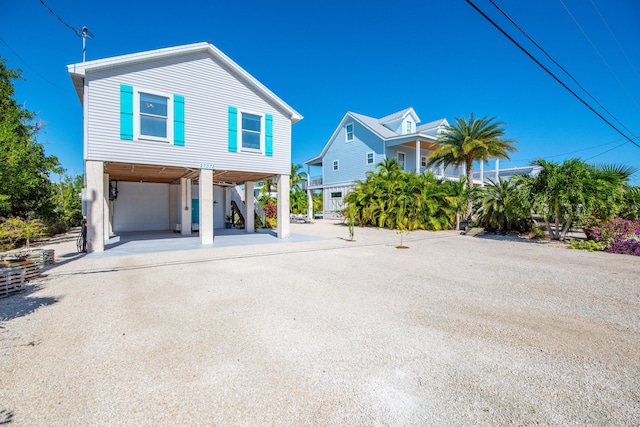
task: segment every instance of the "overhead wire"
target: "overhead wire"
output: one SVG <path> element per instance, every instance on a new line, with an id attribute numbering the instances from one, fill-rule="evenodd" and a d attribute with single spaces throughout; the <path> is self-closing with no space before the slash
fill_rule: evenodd
<path id="1" fill-rule="evenodd" d="M 48 6 L 43 0 L 39 0 L 42 5 L 54 16 L 64 25 L 75 33 L 78 37 L 83 37 L 83 30 L 81 29 L 79 30 L 73 27 L 65 21 Z M 92 33 L 89 37 L 93 37 Z"/>
<path id="2" fill-rule="evenodd" d="M 2 37 L 0 37 L 0 41 L 22 62 L 32 71 L 38 76 L 45 81 L 55 87 L 61 90 L 60 86 L 59 86 L 52 82 L 40 73 L 35 69 L 24 59 L 13 49 L 11 47 Z"/>
<path id="3" fill-rule="evenodd" d="M 552 72 L 546 67 L 526 49 L 512 37 L 494 21 L 480 9 L 470 0 L 464 0 L 472 7 L 484 18 L 489 22 L 514 44 L 532 60 L 584 105 L 595 114 L 610 127 L 626 139 L 631 142 L 640 149 L 640 144 L 636 142 L 630 137 L 623 132 L 596 110 L 563 82 Z"/>
<path id="4" fill-rule="evenodd" d="M 529 40 L 535 46 L 550 60 L 558 67 L 587 95 L 601 108 L 637 140 L 638 136 L 628 128 L 614 115 L 604 106 L 585 88 L 575 79 L 573 75 L 560 64 L 541 46 L 519 25 L 502 9 L 492 0 L 489 0 L 491 4 Z"/>
<path id="5" fill-rule="evenodd" d="M 640 105 L 631 94 L 623 83 L 603 56 L 597 48 L 591 39 L 583 28 L 562 0 L 559 1 L 565 9 L 568 14 L 576 25 L 579 28 L 583 35 L 608 69 L 609 71 L 616 80 L 620 86 L 637 107 L 640 109 Z"/>
<path id="6" fill-rule="evenodd" d="M 611 36 L 616 43 L 623 56 L 624 56 L 627 62 L 630 66 L 638 78 L 640 80 L 640 74 L 630 60 L 628 56 L 620 43 L 608 24 L 606 20 L 593 0 L 590 1 Z"/>

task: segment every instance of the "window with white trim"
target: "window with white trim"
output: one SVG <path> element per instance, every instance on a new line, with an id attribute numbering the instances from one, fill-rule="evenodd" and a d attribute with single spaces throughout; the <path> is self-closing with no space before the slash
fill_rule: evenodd
<path id="1" fill-rule="evenodd" d="M 421 167 L 425 167 L 426 169 L 427 165 L 427 156 L 421 156 Z"/>
<path id="2" fill-rule="evenodd" d="M 375 153 L 373 152 L 368 152 L 366 155 L 366 164 L 369 165 L 373 165 L 374 163 L 375 157 Z"/>
<path id="3" fill-rule="evenodd" d="M 411 120 L 407 120 L 406 123 L 406 133 L 409 134 L 413 132 L 413 122 Z"/>
<path id="4" fill-rule="evenodd" d="M 353 141 L 354 137 L 354 127 L 353 123 L 350 123 L 346 125 L 346 142 L 348 142 Z"/>
<path id="5" fill-rule="evenodd" d="M 404 171 L 405 171 L 405 164 L 406 154 L 403 152 L 397 152 L 397 158 L 400 165 L 401 170 Z"/>
<path id="6" fill-rule="evenodd" d="M 330 197 L 333 198 L 341 198 L 342 196 L 342 192 L 340 191 L 336 191 L 338 192 L 331 192 Z"/>
<path id="7" fill-rule="evenodd" d="M 135 88 L 134 117 L 136 139 L 142 139 L 168 142 L 173 139 L 173 96 L 171 95 Z"/>
<path id="8" fill-rule="evenodd" d="M 338 171 L 339 169 L 339 162 L 338 160 L 334 160 L 332 163 L 332 167 L 333 171 Z"/>
<path id="9" fill-rule="evenodd" d="M 262 115 L 244 112 L 240 112 L 241 145 L 241 149 L 245 151 L 252 151 L 261 152 L 262 150 L 264 138 L 263 125 L 263 119 Z"/>

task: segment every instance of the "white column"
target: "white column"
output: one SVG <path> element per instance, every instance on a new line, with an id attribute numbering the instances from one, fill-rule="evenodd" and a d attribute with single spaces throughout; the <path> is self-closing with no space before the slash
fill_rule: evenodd
<path id="1" fill-rule="evenodd" d="M 254 233 L 255 231 L 254 213 L 255 209 L 254 182 L 247 181 L 249 182 L 245 182 L 245 210 L 244 214 L 245 220 L 245 231 L 248 233 Z"/>
<path id="2" fill-rule="evenodd" d="M 199 177 L 199 231 L 200 243 L 204 245 L 213 244 L 214 237 L 213 216 L 213 170 L 209 169 L 201 169 Z"/>
<path id="3" fill-rule="evenodd" d="M 313 220 L 314 218 L 313 207 L 313 203 L 312 190 L 308 189 L 307 191 L 308 207 L 307 216 L 309 220 Z"/>
<path id="4" fill-rule="evenodd" d="M 277 222 L 278 226 L 277 233 L 279 239 L 285 239 L 290 237 L 290 204 L 289 175 L 280 175 L 278 181 L 278 194 L 277 217 Z"/>
<path id="5" fill-rule="evenodd" d="M 498 182 L 499 180 L 499 160 L 500 159 L 496 158 L 495 169 L 495 181 Z"/>
<path id="6" fill-rule="evenodd" d="M 104 252 L 104 213 L 105 209 L 104 204 L 104 171 L 103 162 L 86 160 L 85 164 L 86 182 L 87 214 L 87 252 Z"/>
<path id="7" fill-rule="evenodd" d="M 191 179 L 181 178 L 180 181 L 180 199 L 178 204 L 180 211 L 179 216 L 181 227 L 181 235 L 186 236 L 191 236 L 191 217 L 192 219 L 191 210 L 192 198 L 191 194 L 192 190 L 191 185 Z"/>
<path id="8" fill-rule="evenodd" d="M 421 154 L 420 156 L 421 150 L 421 144 L 420 140 L 416 140 L 416 173 L 420 173 L 421 163 Z"/>
<path id="9" fill-rule="evenodd" d="M 110 223 L 110 218 L 109 187 L 109 175 L 105 173 L 103 175 L 103 201 L 104 205 L 103 218 L 103 227 L 104 241 L 107 242 L 110 237 L 109 227 Z"/>
<path id="10" fill-rule="evenodd" d="M 224 201 L 225 205 L 224 210 L 225 220 L 226 222 L 226 217 L 231 215 L 231 187 L 226 186 L 228 187 L 223 187 L 225 188 L 224 195 Z"/>

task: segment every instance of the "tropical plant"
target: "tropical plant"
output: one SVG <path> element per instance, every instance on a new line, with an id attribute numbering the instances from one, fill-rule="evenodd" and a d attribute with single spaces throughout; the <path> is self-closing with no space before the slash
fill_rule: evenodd
<path id="1" fill-rule="evenodd" d="M 488 179 L 488 184 L 484 189 L 484 194 L 482 200 L 482 205 L 478 212 L 478 223 L 487 230 L 504 232 L 507 231 L 518 231 L 522 232 L 531 230 L 533 223 L 530 206 L 527 199 L 522 194 L 515 181 L 507 180 L 500 180 L 496 182 Z"/>
<path id="2" fill-rule="evenodd" d="M 472 112 L 467 121 L 464 117 L 455 119 L 455 124 L 446 126 L 436 142 L 438 146 L 428 157 L 428 167 L 434 166 L 465 165 L 467 184 L 473 187 L 473 161 L 486 161 L 492 158 L 509 159 L 509 152 L 517 151 L 513 145 L 516 141 L 503 138 L 505 134 L 503 123 L 495 122 L 495 118 L 484 117 L 476 118 Z M 465 218 L 469 219 L 472 213 L 473 202 L 468 200 Z"/>
<path id="3" fill-rule="evenodd" d="M 624 186 L 633 169 L 618 166 L 604 165 L 590 165 L 578 159 L 565 160 L 562 164 L 540 159 L 532 163 L 543 168 L 536 177 L 518 177 L 516 182 L 520 183 L 533 202 L 533 207 L 536 212 L 543 217 L 551 240 L 563 239 L 576 218 L 583 223 L 595 224 L 612 218 L 621 207 L 623 203 Z"/>
<path id="4" fill-rule="evenodd" d="M 401 171 L 396 158 L 387 158 L 377 166 L 379 170 L 368 172 L 366 180 L 357 182 L 355 188 L 345 197 L 345 201 L 348 205 L 348 209 L 353 209 L 354 219 L 362 226 L 371 225 L 383 228 L 410 230 L 421 229 L 427 229 L 438 230 L 452 227 L 455 214 L 455 210 L 447 187 L 431 173 L 421 174 Z"/>
<path id="5" fill-rule="evenodd" d="M 306 192 L 298 186 L 293 186 L 290 192 L 290 212 L 293 213 L 307 212 L 308 208 L 308 198 Z"/>
<path id="6" fill-rule="evenodd" d="M 640 187 L 636 186 L 630 186 L 625 188 L 623 198 L 624 202 L 622 207 L 619 213 L 619 216 L 624 219 L 631 219 L 640 218 Z"/>
<path id="7" fill-rule="evenodd" d="M 474 186 L 467 186 L 467 177 L 463 175 L 456 181 L 445 181 L 444 184 L 447 187 L 449 195 L 449 199 L 455 210 L 455 218 L 456 222 L 455 229 L 460 231 L 460 224 L 463 212 L 466 211 L 469 201 L 473 204 L 479 199 L 483 192 L 482 188 Z"/>
<path id="8" fill-rule="evenodd" d="M 46 233 L 46 228 L 43 222 L 39 219 L 29 219 L 25 220 L 18 217 L 11 217 L 0 224 L 0 244 L 3 250 L 15 248 L 19 244 L 24 243 L 29 250 L 30 246 L 30 243 L 33 238 L 44 236 Z"/>
<path id="9" fill-rule="evenodd" d="M 603 251 L 606 249 L 606 245 L 602 242 L 597 242 L 593 240 L 576 240 L 578 239 L 569 241 L 569 248 L 571 249 L 588 250 L 589 252 L 598 251 Z"/>
<path id="10" fill-rule="evenodd" d="M 291 163 L 290 184 L 290 189 L 293 189 L 294 187 L 307 180 L 307 174 L 302 171 L 302 166 Z"/>

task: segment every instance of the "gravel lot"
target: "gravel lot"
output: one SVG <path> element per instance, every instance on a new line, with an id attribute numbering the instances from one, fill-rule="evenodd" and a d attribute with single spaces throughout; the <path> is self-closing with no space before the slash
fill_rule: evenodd
<path id="1" fill-rule="evenodd" d="M 33 426 L 70 425 L 368 426 L 533 425 L 638 425 L 640 418 L 640 258 L 569 250 L 561 245 L 462 236 L 454 232 L 414 232 L 404 239 L 410 249 L 396 249 L 400 236 L 392 231 L 355 228 L 355 242 L 346 242 L 347 227 L 326 220 L 313 224 L 292 225 L 292 232 L 325 236 L 326 240 L 219 248 L 121 257 L 73 258 L 74 240 L 54 244 L 59 262 L 24 293 L 0 301 L 0 424 Z"/>

